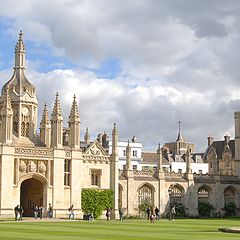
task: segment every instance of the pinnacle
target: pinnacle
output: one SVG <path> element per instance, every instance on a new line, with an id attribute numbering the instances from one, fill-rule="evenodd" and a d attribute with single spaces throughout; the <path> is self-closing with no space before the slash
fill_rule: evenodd
<path id="1" fill-rule="evenodd" d="M 60 118 L 58 117 L 62 118 L 62 114 L 60 104 L 59 95 L 57 91 L 56 96 L 56 98 L 54 104 L 52 115 L 52 117 L 53 117 Z"/>
<path id="2" fill-rule="evenodd" d="M 41 124 L 48 124 L 49 122 L 49 117 L 47 108 L 47 104 L 45 102 L 42 116 Z"/>
<path id="3" fill-rule="evenodd" d="M 12 111 L 11 100 L 9 94 L 9 87 L 7 87 L 4 89 L 3 104 L 3 110 L 8 111 Z"/>
<path id="4" fill-rule="evenodd" d="M 79 120 L 79 114 L 77 104 L 76 97 L 74 93 L 73 101 L 70 114 L 69 119 L 70 120 L 80 121 Z"/>

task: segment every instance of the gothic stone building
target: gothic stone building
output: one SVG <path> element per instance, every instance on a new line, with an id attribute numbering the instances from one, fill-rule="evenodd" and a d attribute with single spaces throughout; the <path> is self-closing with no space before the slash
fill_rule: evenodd
<path id="1" fill-rule="evenodd" d="M 114 201 L 111 218 L 118 218 L 118 210 L 121 206 L 127 214 L 138 215 L 138 206 L 146 201 L 160 208 L 161 214 L 165 214 L 169 208 L 169 200 L 183 203 L 188 214 L 194 216 L 198 215 L 198 201 L 204 199 L 212 203 L 216 209 L 223 208 L 226 202 L 234 201 L 237 207 L 240 208 L 239 197 L 240 187 L 239 183 L 240 169 L 240 113 L 235 113 L 235 140 L 226 139 L 222 142 L 210 142 L 203 159 L 209 162 L 209 175 L 192 174 L 191 164 L 194 160 L 191 152 L 188 148 L 184 155 L 186 163 L 186 173 L 163 172 L 163 162 L 168 161 L 164 157 L 163 150 L 159 146 L 155 155 L 157 167 L 154 171 L 143 171 L 133 170 L 131 160 L 131 146 L 126 146 L 126 166 L 124 170 L 119 170 L 118 163 L 118 131 L 115 123 L 112 131 L 111 154 L 107 152 L 106 142 L 99 139 L 91 142 L 87 130 L 83 142 L 80 141 L 80 120 L 76 98 L 74 97 L 69 117 L 67 130 L 63 128 L 63 118 L 60 105 L 59 95 L 57 94 L 51 116 L 50 118 L 45 104 L 40 124 L 40 133 L 37 135 L 38 103 L 36 89 L 27 79 L 25 73 L 25 58 L 26 52 L 21 31 L 15 50 L 15 62 L 13 74 L 10 80 L 3 85 L 0 102 L 0 216 L 8 216 L 13 214 L 13 207 L 19 204 L 23 205 L 26 216 L 32 216 L 32 209 L 35 204 L 43 205 L 46 210 L 50 202 L 53 206 L 55 216 L 66 216 L 69 205 L 74 204 L 76 217 L 82 217 L 81 204 L 81 191 L 85 188 L 113 189 Z"/>

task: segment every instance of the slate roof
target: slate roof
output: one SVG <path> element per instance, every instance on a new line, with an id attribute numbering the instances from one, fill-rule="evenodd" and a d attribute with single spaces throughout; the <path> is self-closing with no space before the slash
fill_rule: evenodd
<path id="1" fill-rule="evenodd" d="M 216 151 L 217 157 L 217 159 L 222 159 L 222 155 L 224 151 L 224 140 L 222 141 L 214 141 L 207 149 L 204 155 L 204 158 L 202 158 L 206 161 L 207 160 L 207 156 L 211 147 L 214 147 Z M 230 140 L 228 143 L 228 145 L 230 149 L 232 154 L 232 158 L 235 158 L 235 140 Z"/>

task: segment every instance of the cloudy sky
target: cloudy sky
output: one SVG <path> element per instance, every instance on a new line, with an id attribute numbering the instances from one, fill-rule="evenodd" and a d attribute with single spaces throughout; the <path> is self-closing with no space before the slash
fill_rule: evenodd
<path id="1" fill-rule="evenodd" d="M 78 97 L 82 126 L 81 135 L 88 126 L 93 140 L 99 132 L 107 131 L 110 135 L 114 121 L 118 124 L 120 139 L 126 140 L 134 135 L 143 142 L 145 150 L 156 150 L 157 144 L 175 140 L 178 132 L 178 120 L 182 121 L 182 133 L 186 139 L 197 144 L 197 151 L 205 151 L 207 135 L 212 135 L 217 139 L 223 139 L 223 135 L 229 133 L 233 138 L 233 112 L 240 109 L 240 0 L 203 0 L 199 1 L 189 0 L 137 0 L 133 1 L 111 0 L 53 0 L 49 1 L 39 0 L 19 1 L 1 0 L 0 15 L 0 81 L 1 85 L 11 78 L 15 46 L 20 28 L 24 33 L 24 39 L 27 50 L 27 77 L 37 87 L 40 116 L 45 100 L 51 113 L 56 91 L 60 94 L 61 103 L 66 125 L 74 92 Z"/>

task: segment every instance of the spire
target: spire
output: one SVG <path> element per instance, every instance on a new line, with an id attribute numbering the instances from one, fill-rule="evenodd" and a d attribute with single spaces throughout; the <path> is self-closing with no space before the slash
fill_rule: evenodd
<path id="1" fill-rule="evenodd" d="M 4 89 L 3 102 L 2 115 L 12 114 L 13 112 L 11 104 L 11 99 L 9 95 L 9 88 L 7 87 Z"/>
<path id="2" fill-rule="evenodd" d="M 76 98 L 75 94 L 74 93 L 73 101 L 70 114 L 69 118 L 69 122 L 80 122 L 80 119 L 78 110 Z"/>
<path id="3" fill-rule="evenodd" d="M 178 123 L 179 127 L 179 132 L 177 138 L 176 142 L 177 141 L 184 141 L 184 139 L 181 133 L 181 123 L 182 123 L 179 119 Z"/>
<path id="4" fill-rule="evenodd" d="M 61 121 L 63 117 L 62 116 L 61 108 L 60 106 L 59 95 L 57 91 L 56 96 L 56 97 L 53 110 L 52 115 L 52 119 L 56 120 L 57 119 L 61 119 Z"/>
<path id="5" fill-rule="evenodd" d="M 23 34 L 22 30 L 20 30 L 19 35 L 18 41 L 15 47 L 15 67 L 13 68 L 18 69 L 25 69 L 25 56 L 26 52 L 25 47 L 23 40 Z"/>
<path id="6" fill-rule="evenodd" d="M 90 143 L 90 136 L 88 127 L 87 126 L 84 138 L 85 142 L 85 144 L 89 145 Z"/>
<path id="7" fill-rule="evenodd" d="M 40 125 L 43 126 L 50 123 L 49 118 L 49 116 L 47 108 L 47 104 L 45 102 L 44 107 L 42 117 Z"/>

